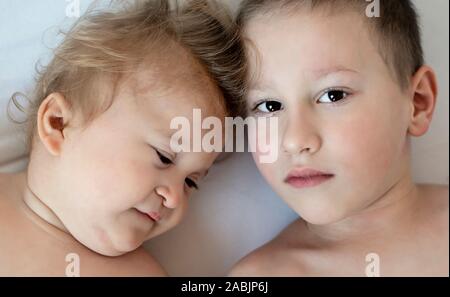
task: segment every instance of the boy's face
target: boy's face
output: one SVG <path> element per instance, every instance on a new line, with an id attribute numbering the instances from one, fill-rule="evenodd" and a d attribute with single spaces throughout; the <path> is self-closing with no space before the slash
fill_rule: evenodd
<path id="1" fill-rule="evenodd" d="M 118 89 L 118 93 L 109 109 L 98 117 L 84 129 L 72 129 L 65 140 L 60 158 L 58 170 L 60 193 L 64 193 L 65 198 L 53 202 L 52 207 L 71 234 L 86 246 L 102 254 L 114 256 L 136 249 L 145 241 L 166 231 L 178 224 L 187 208 L 188 198 L 205 175 L 217 156 L 217 153 L 184 153 L 174 154 L 170 147 L 170 137 L 177 131 L 169 129 L 172 118 L 180 116 L 185 117 L 192 123 L 193 108 L 201 108 L 204 116 L 215 116 L 221 118 L 225 116 L 222 110 L 211 103 L 221 101 L 219 93 L 206 78 L 201 82 L 201 76 L 192 71 L 190 80 L 165 77 L 155 77 L 150 71 L 146 72 L 141 71 L 122 82 Z"/>
<path id="2" fill-rule="evenodd" d="M 363 21 L 363 17 L 350 12 L 330 16 L 314 12 L 310 13 L 299 12 L 257 17 L 247 25 L 245 35 L 253 42 L 249 47 L 252 79 L 247 100 L 252 115 L 260 117 L 279 117 L 279 159 L 273 164 L 257 164 L 264 177 L 285 201 L 308 222 L 315 224 L 326 224 L 338 221 L 366 208 L 389 191 L 391 187 L 407 174 L 408 142 L 407 137 L 411 106 L 408 95 L 402 91 L 372 42 L 369 31 Z M 322 172 L 312 174 L 302 170 L 306 168 Z M 257 54 L 259 62 L 255 63 Z"/>

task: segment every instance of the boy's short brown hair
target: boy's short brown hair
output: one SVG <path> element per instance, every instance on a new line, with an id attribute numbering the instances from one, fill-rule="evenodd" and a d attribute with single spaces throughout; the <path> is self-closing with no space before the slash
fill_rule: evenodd
<path id="1" fill-rule="evenodd" d="M 418 17 L 414 6 L 410 0 L 379 0 L 380 15 L 376 17 L 367 17 L 366 10 L 371 3 L 364 0 L 244 0 L 241 5 L 238 17 L 238 24 L 242 27 L 251 19 L 257 15 L 269 13 L 275 9 L 285 9 L 289 11 L 305 7 L 312 10 L 320 7 L 329 9 L 329 13 L 337 13 L 345 9 L 350 9 L 359 13 L 365 18 L 370 30 L 368 33 L 374 32 L 376 37 L 375 42 L 382 57 L 403 89 L 409 85 L 409 81 L 411 77 L 424 63 L 423 52 Z"/>
<path id="2" fill-rule="evenodd" d="M 37 83 L 27 111 L 27 119 L 30 134 L 29 141 L 34 137 L 37 110 L 43 101 L 50 93 L 61 92 L 72 106 L 81 112 L 86 123 L 111 105 L 115 86 L 120 76 L 132 70 L 150 56 L 170 55 L 170 45 L 176 43 L 189 53 L 206 71 L 212 81 L 216 83 L 223 94 L 224 100 L 221 104 L 229 116 L 239 115 L 243 110 L 241 98 L 244 92 L 245 64 L 245 54 L 243 50 L 237 28 L 228 15 L 216 2 L 207 0 L 186 0 L 181 5 L 178 1 L 162 0 L 133 0 L 128 1 L 112 1 L 110 6 L 97 9 L 94 5 L 78 20 L 55 51 L 52 61 L 38 73 Z M 97 89 L 100 82 L 108 82 L 110 91 L 106 96 Z M 18 98 L 22 93 L 15 93 L 11 99 L 12 104 L 23 110 Z M 164 72 L 164 64 L 161 68 Z"/>

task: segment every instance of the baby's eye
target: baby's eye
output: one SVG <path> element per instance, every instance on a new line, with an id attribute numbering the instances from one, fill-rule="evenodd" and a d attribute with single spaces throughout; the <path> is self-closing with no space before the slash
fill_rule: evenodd
<path id="1" fill-rule="evenodd" d="M 194 189 L 198 190 L 198 186 L 192 179 L 186 178 L 185 181 L 186 185 L 190 188 L 194 188 Z"/>
<path id="2" fill-rule="evenodd" d="M 264 101 L 256 106 L 254 109 L 254 111 L 258 110 L 259 112 L 264 113 L 272 113 L 278 111 L 282 109 L 282 105 L 280 102 L 274 101 Z"/>
<path id="3" fill-rule="evenodd" d="M 346 98 L 349 94 L 346 92 L 342 90 L 330 90 L 326 92 L 318 99 L 318 101 L 316 102 L 323 103 L 332 103 L 337 102 L 341 100 Z"/>
<path id="4" fill-rule="evenodd" d="M 158 156 L 161 162 L 165 165 L 169 165 L 173 164 L 173 161 L 170 159 L 166 157 L 157 150 L 156 151 Z"/>

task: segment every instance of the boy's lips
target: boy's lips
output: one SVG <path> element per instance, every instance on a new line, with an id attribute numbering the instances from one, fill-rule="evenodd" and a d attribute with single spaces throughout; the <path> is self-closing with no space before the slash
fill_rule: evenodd
<path id="1" fill-rule="evenodd" d="M 324 172 L 309 168 L 299 168 L 291 170 L 285 179 L 284 182 L 290 185 L 295 188 L 301 189 L 302 188 L 312 187 L 320 184 L 324 182 L 329 180 L 335 176 L 329 173 Z"/>

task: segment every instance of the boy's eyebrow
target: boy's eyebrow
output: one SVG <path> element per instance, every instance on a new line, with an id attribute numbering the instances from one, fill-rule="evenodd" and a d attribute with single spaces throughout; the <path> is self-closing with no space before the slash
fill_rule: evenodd
<path id="1" fill-rule="evenodd" d="M 249 83 L 248 91 L 262 91 L 271 89 L 269 84 L 260 83 L 256 82 L 258 83 Z"/>
<path id="2" fill-rule="evenodd" d="M 314 78 L 317 79 L 333 74 L 341 72 L 350 72 L 354 74 L 359 74 L 359 72 L 355 70 L 341 66 L 333 66 L 335 67 L 325 68 L 321 69 L 312 71 Z"/>
<path id="3" fill-rule="evenodd" d="M 359 74 L 359 72 L 353 69 L 348 68 L 343 66 L 332 66 L 334 67 L 324 68 L 312 71 L 314 79 L 320 79 L 320 78 L 328 76 L 328 75 L 337 73 L 342 72 L 349 72 L 355 74 Z M 269 89 L 268 85 L 260 82 L 254 81 L 250 81 L 248 91 L 260 91 Z"/>

